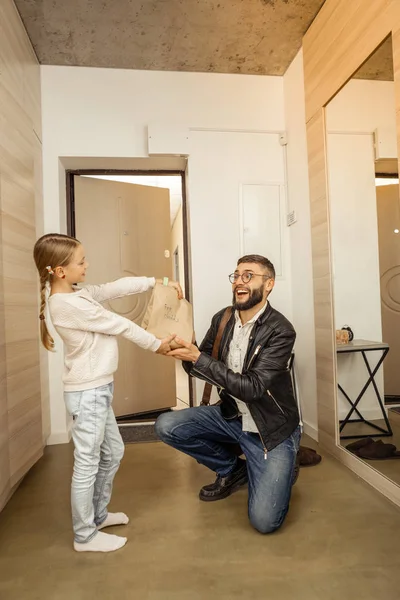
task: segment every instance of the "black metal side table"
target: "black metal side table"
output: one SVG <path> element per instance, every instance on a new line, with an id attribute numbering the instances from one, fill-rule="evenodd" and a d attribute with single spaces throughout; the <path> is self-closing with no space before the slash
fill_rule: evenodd
<path id="1" fill-rule="evenodd" d="M 336 350 L 338 354 L 359 352 L 362 356 L 367 369 L 368 375 L 366 382 L 355 400 L 351 399 L 340 384 L 338 382 L 338 388 L 348 402 L 351 408 L 345 418 L 340 421 L 340 426 L 339 431 L 342 432 L 347 423 L 363 422 L 380 433 L 374 433 L 359 435 L 340 435 L 340 439 L 361 438 L 369 437 L 371 435 L 378 437 L 392 436 L 393 434 L 385 409 L 384 404 L 376 383 L 375 377 L 385 358 L 389 350 L 389 345 L 382 342 L 376 342 L 364 340 L 353 340 L 352 342 L 342 345 L 337 345 Z M 372 384 L 386 425 L 386 429 L 364 418 L 358 407 L 361 400 L 368 388 Z M 381 355 L 373 371 L 368 361 L 367 353 L 376 351 L 381 352 Z M 358 419 L 351 419 L 353 413 L 356 413 Z"/>

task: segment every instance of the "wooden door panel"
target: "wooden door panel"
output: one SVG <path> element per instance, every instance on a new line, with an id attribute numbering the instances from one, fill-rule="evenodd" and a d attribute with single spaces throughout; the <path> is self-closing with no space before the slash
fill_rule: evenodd
<path id="1" fill-rule="evenodd" d="M 380 278 L 381 286 L 382 330 L 383 341 L 389 344 L 390 350 L 384 363 L 384 385 L 385 395 L 400 395 L 400 371 L 398 367 L 400 355 L 400 235 L 393 231 L 400 226 L 399 185 L 377 186 L 377 202 L 379 245 Z"/>
<path id="2" fill-rule="evenodd" d="M 85 247 L 89 264 L 87 283 L 100 283 L 127 276 L 172 276 L 172 258 L 164 254 L 169 249 L 171 235 L 169 210 L 169 190 L 83 177 L 75 177 L 75 206 L 76 234 Z M 175 364 L 171 360 L 141 349 L 127 340 L 119 337 L 119 368 L 115 376 L 114 410 L 118 416 L 176 406 Z M 117 299 L 104 303 L 105 307 L 135 322 L 140 326 L 151 292 Z"/>

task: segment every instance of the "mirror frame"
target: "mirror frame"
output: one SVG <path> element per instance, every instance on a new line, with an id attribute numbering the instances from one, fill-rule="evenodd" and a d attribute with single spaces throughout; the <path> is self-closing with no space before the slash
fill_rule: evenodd
<path id="1" fill-rule="evenodd" d="M 400 149 L 400 2 L 396 0 L 361 0 L 352 5 L 346 0 L 327 0 L 303 39 L 304 78 L 308 153 L 309 183 L 314 294 L 317 383 L 318 434 L 320 445 L 358 475 L 395 503 L 400 506 L 400 487 L 389 479 L 341 447 L 338 442 L 337 411 L 336 348 L 333 303 L 331 248 L 329 214 L 329 193 L 328 189 L 325 117 L 326 106 L 388 35 L 392 34 L 394 79 L 395 89 L 397 140 Z"/>

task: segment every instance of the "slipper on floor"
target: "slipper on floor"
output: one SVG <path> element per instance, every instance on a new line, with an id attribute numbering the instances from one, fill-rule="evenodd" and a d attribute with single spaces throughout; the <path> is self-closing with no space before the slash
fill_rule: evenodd
<path id="1" fill-rule="evenodd" d="M 393 444 L 386 444 L 382 442 L 378 443 L 370 444 L 361 448 L 356 452 L 358 457 L 370 460 L 395 459 L 400 459 L 400 453 Z"/>
<path id="2" fill-rule="evenodd" d="M 300 466 L 314 466 L 320 463 L 322 458 L 316 451 L 308 447 L 300 446 L 298 453 L 298 459 Z"/>
<path id="3" fill-rule="evenodd" d="M 368 438 L 363 438 L 356 441 L 348 444 L 346 447 L 349 451 L 354 453 L 358 451 L 361 448 L 367 446 L 372 443 L 376 443 L 375 442 L 372 437 L 366 437 Z"/>

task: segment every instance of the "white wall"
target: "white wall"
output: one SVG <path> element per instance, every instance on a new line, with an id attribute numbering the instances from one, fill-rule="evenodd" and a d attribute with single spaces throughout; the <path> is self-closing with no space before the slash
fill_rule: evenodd
<path id="1" fill-rule="evenodd" d="M 397 158 L 394 91 L 394 82 L 383 82 L 351 80 L 327 107 L 327 150 L 331 228 L 331 245 L 333 265 L 334 302 L 335 324 L 338 329 L 346 324 L 351 325 L 356 338 L 382 342 L 379 258 L 375 177 L 374 132 L 378 131 L 378 139 L 385 158 Z M 367 372 L 361 356 L 339 355 L 338 360 L 338 380 L 351 397 L 356 397 L 366 381 Z M 362 412 L 368 419 L 380 418 L 381 414 L 372 388 L 369 388 L 361 403 Z M 348 411 L 349 406 L 339 393 L 339 414 L 342 419 Z M 376 379 L 381 392 L 383 394 L 383 374 L 381 370 Z M 377 360 L 370 354 L 372 366 Z"/>
<path id="2" fill-rule="evenodd" d="M 190 195 L 192 256 L 193 265 L 194 295 L 196 318 L 196 332 L 198 339 L 205 332 L 209 324 L 209 315 L 230 304 L 232 299 L 232 293 L 228 275 L 234 271 L 237 259 L 243 254 L 240 244 L 240 215 L 239 210 L 240 184 L 249 182 L 264 183 L 273 182 L 284 183 L 284 171 L 283 152 L 277 135 L 254 133 L 226 133 L 203 131 L 196 131 L 191 134 L 190 163 Z M 291 303 L 289 251 L 288 244 L 288 229 L 282 226 L 285 259 L 283 278 L 278 276 L 275 287 L 270 297 L 271 303 L 291 319 L 292 308 Z M 268 239 L 268 222 L 261 234 Z M 200 293 L 202 298 L 201 305 L 196 300 Z M 284 211 L 284 194 L 280 200 Z"/>
<path id="3" fill-rule="evenodd" d="M 386 136 L 396 139 L 396 125 L 395 106 L 394 83 L 389 81 L 369 81 L 351 79 L 344 87 L 328 104 L 326 114 L 326 127 L 328 132 L 359 133 L 372 132 L 377 128 Z"/>
<path id="4" fill-rule="evenodd" d="M 234 268 L 240 252 L 239 211 L 241 183 L 284 183 L 283 152 L 276 133 L 285 129 L 283 86 L 283 78 L 250 76 L 136 71 L 42 66 L 44 189 L 45 231 L 65 231 L 64 180 L 58 157 L 102 157 L 119 158 L 147 156 L 147 126 L 153 122 L 189 128 L 189 198 L 192 278 L 196 333 L 199 340 L 204 335 L 212 315 L 231 300 L 227 276 Z M 50 356 L 52 427 L 53 441 L 63 441 L 67 430 L 61 383 L 62 355 L 58 344 L 58 354 Z M 291 296 L 289 238 L 288 229 L 282 226 L 283 273 L 271 298 L 273 304 L 291 318 Z"/>
<path id="5" fill-rule="evenodd" d="M 295 210 L 298 221 L 289 228 L 291 253 L 293 321 L 297 334 L 295 350 L 296 373 L 305 432 L 317 439 L 318 428 L 317 419 L 317 402 L 313 289 L 309 195 L 307 149 L 305 118 L 303 60 L 302 50 L 300 51 L 284 76 L 285 111 L 288 144 L 286 148 L 287 154 L 288 210 Z"/>

